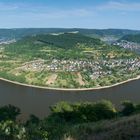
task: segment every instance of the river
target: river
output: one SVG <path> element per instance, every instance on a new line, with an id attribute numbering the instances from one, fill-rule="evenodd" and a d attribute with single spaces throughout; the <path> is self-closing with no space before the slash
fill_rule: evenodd
<path id="1" fill-rule="evenodd" d="M 30 114 L 34 114 L 39 117 L 42 118 L 48 115 L 50 111 L 48 106 L 58 103 L 56 102 L 65 101 L 75 102 L 80 101 L 96 101 L 104 99 L 110 100 L 111 101 L 116 105 L 120 104 L 121 101 L 126 100 L 130 100 L 135 102 L 136 103 L 140 103 L 140 79 L 138 80 L 130 81 L 116 86 L 103 89 L 99 89 L 79 91 L 74 90 L 70 91 L 61 90 L 46 89 L 21 85 L 16 84 L 6 81 L 0 79 L 0 106 L 7 105 L 9 104 L 14 105 L 20 108 L 22 113 L 21 118 L 27 118 Z"/>

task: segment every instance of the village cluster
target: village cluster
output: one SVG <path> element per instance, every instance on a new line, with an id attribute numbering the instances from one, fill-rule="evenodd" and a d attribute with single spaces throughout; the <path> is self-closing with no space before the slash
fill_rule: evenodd
<path id="1" fill-rule="evenodd" d="M 123 40 L 115 42 L 114 41 L 113 45 L 116 45 L 126 49 L 135 50 L 136 50 L 140 49 L 140 44 L 132 42 L 126 41 L 127 40 Z"/>
<path id="2" fill-rule="evenodd" d="M 91 79 L 96 79 L 103 76 L 107 75 L 111 75 L 114 69 L 116 69 L 123 72 L 123 73 L 127 73 L 129 71 L 133 71 L 139 69 L 140 69 L 140 60 L 137 58 L 133 59 L 113 59 L 100 61 L 86 60 L 61 60 L 53 59 L 53 60 L 48 62 L 44 60 L 41 59 L 28 62 L 23 64 L 19 69 L 26 71 L 42 71 L 42 70 L 54 72 L 87 72 L 87 73 Z"/>

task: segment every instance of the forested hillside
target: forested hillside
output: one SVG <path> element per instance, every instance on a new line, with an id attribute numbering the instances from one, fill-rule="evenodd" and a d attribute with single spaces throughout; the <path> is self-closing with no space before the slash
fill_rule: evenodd
<path id="1" fill-rule="evenodd" d="M 131 42 L 140 43 L 140 34 L 135 34 L 137 35 L 127 35 L 123 36 L 120 40 L 125 40 Z"/>

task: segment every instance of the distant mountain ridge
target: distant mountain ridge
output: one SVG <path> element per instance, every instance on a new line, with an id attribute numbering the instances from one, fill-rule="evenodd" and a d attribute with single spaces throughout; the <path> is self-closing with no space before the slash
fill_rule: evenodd
<path id="1" fill-rule="evenodd" d="M 119 29 L 90 29 L 74 28 L 18 28 L 16 29 L 0 29 L 0 39 L 16 39 L 16 40 L 21 38 L 25 36 L 27 36 L 41 34 L 57 33 L 64 32 L 73 32 L 77 31 L 82 34 L 95 37 L 99 37 L 100 39 L 100 37 L 113 36 L 119 38 L 123 37 L 124 35 L 133 34 L 137 34 L 139 33 L 140 35 L 140 31 L 138 30 Z"/>

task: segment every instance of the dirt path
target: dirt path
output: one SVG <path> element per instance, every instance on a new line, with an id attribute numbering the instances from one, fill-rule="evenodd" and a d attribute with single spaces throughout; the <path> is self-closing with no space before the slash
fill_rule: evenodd
<path id="1" fill-rule="evenodd" d="M 84 82 L 80 73 L 79 71 L 77 74 L 78 77 L 77 80 L 78 81 L 80 85 L 85 85 L 85 82 Z"/>
<path id="2" fill-rule="evenodd" d="M 53 84 L 57 78 L 57 74 L 53 74 L 47 79 L 49 80 L 45 83 L 48 85 Z"/>

